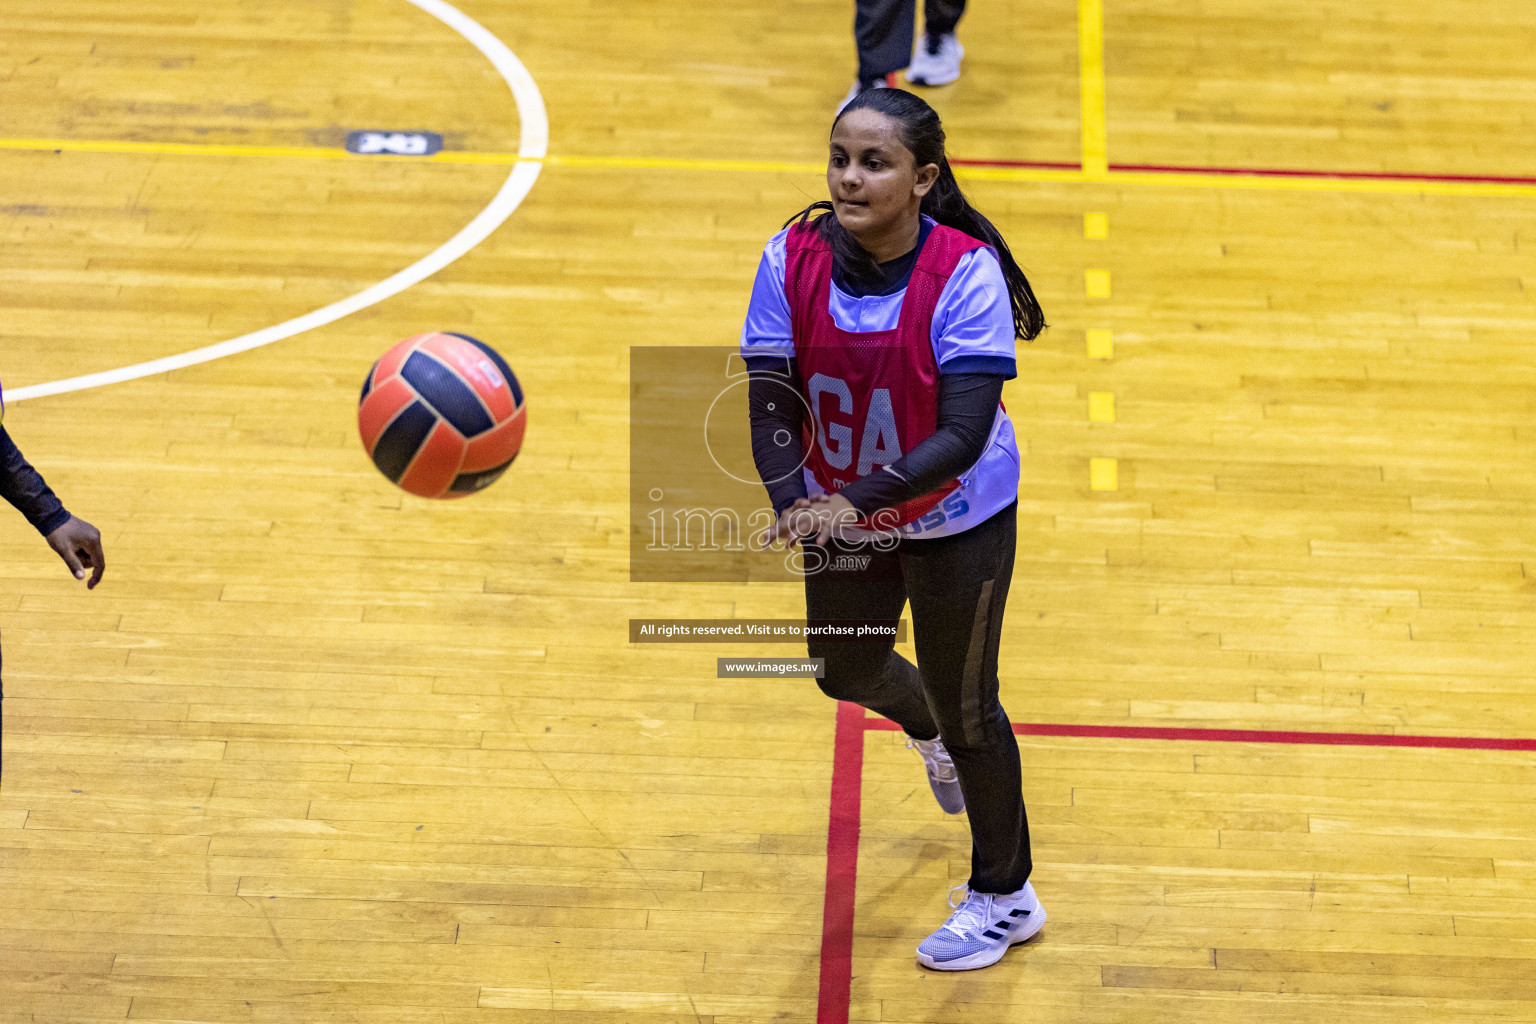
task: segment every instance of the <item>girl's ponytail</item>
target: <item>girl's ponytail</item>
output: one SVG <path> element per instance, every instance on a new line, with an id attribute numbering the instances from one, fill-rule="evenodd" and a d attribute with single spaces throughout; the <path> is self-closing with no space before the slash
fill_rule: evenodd
<path id="1" fill-rule="evenodd" d="M 1034 340 L 1046 326 L 1042 310 L 1023 271 L 1019 266 L 1002 235 L 991 222 L 971 205 L 961 189 L 943 152 L 938 157 L 939 178 L 922 200 L 921 211 L 940 223 L 988 244 L 997 254 L 1008 290 L 1016 335 L 1026 340 Z"/>

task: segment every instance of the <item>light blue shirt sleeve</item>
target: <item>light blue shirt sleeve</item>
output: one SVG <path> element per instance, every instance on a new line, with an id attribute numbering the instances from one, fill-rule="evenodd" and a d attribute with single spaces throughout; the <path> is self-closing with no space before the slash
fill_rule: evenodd
<path id="1" fill-rule="evenodd" d="M 787 229 L 774 235 L 766 245 L 758 268 L 741 337 L 740 350 L 742 357 L 766 356 L 786 358 L 794 355 L 792 323 L 785 286 L 786 248 Z"/>
<path id="2" fill-rule="evenodd" d="M 938 299 L 932 323 L 932 341 L 936 360 L 942 373 L 996 373 L 1011 378 L 1016 377 L 1015 336 L 1009 292 L 996 254 L 989 248 L 980 248 L 964 254 Z"/>

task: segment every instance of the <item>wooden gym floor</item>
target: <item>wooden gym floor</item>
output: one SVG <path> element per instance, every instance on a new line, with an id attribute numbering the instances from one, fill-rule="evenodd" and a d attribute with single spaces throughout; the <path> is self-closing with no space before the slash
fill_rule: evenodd
<path id="1" fill-rule="evenodd" d="M 1504 741 L 1535 738 L 1536 368 L 1536 167 L 1536 9 L 1515 0 L 1208 0 L 977 0 L 964 25 L 966 77 L 933 93 L 972 193 L 1021 253 L 1054 326 L 1029 347 L 1005 396 L 1024 450 L 1018 559 L 1003 655 L 1004 702 L 1018 724 L 1047 930 L 979 975 L 925 974 L 911 956 L 969 870 L 966 826 L 941 816 L 900 737 L 843 714 L 807 681 L 717 681 L 714 657 L 786 649 L 626 643 L 630 616 L 794 617 L 804 609 L 795 586 L 628 583 L 627 356 L 630 345 L 732 344 L 763 239 L 823 188 L 814 166 L 851 69 L 850 4 L 461 0 L 528 68 L 549 109 L 549 161 L 506 225 L 443 271 L 351 316 L 248 352 L 138 380 L 12 402 L 6 425 L 74 511 L 102 528 L 110 565 L 102 588 L 85 594 L 17 515 L 0 516 L 6 696 L 0 830 L 0 1021 L 498 1022 L 1536 1021 L 1536 746 Z M 0 42 L 0 370 L 8 391 L 173 355 L 275 325 L 366 289 L 442 246 L 492 200 L 514 163 L 523 124 L 501 74 L 463 35 L 407 0 L 6 0 Z M 472 500 L 441 505 L 403 498 L 367 463 L 354 436 L 355 391 L 371 360 L 392 340 L 435 327 L 474 332 L 505 352 L 530 394 L 530 440 L 509 477 Z M 431 129 L 447 138 L 441 159 L 352 158 L 336 151 L 351 128 Z"/>

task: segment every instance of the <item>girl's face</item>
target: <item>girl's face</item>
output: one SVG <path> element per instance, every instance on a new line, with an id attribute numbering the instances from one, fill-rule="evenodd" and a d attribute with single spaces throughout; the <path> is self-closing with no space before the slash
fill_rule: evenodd
<path id="1" fill-rule="evenodd" d="M 839 118 L 831 134 L 827 181 L 834 212 L 842 226 L 856 236 L 878 237 L 916 221 L 922 197 L 931 189 L 940 172 L 936 163 L 917 167 L 914 156 L 900 140 L 895 119 L 871 109 L 857 109 Z"/>

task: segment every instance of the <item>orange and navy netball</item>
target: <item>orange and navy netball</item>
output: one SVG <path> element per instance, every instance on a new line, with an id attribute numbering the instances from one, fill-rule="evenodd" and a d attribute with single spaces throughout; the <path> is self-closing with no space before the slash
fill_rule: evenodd
<path id="1" fill-rule="evenodd" d="M 376 363 L 364 381 L 358 411 L 359 432 L 365 449 L 384 476 L 411 494 L 429 498 L 457 498 L 486 488 L 504 473 L 519 452 L 527 423 L 523 391 L 506 361 L 487 344 L 463 334 L 434 332 L 411 337 L 390 348 Z"/>

